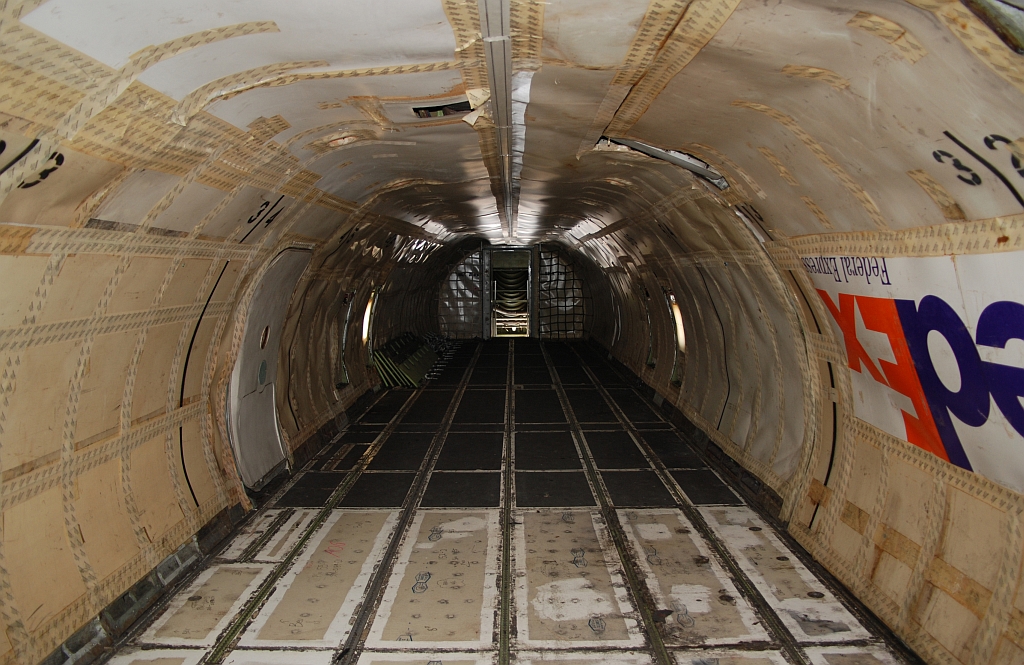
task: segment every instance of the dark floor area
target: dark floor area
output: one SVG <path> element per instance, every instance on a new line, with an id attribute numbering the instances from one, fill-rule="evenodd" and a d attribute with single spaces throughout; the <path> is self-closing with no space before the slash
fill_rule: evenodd
<path id="1" fill-rule="evenodd" d="M 620 507 L 670 507 L 676 505 L 672 490 L 697 505 L 738 505 L 738 498 L 671 427 L 602 355 L 584 343 L 491 340 L 464 343 L 422 391 L 393 390 L 383 393 L 336 442 L 324 449 L 276 504 L 283 507 L 323 507 L 351 471 L 363 471 L 340 504 L 349 507 L 400 507 L 418 475 L 427 474 L 420 504 L 424 507 L 496 507 L 501 501 L 502 473 L 512 473 L 514 505 L 522 507 L 572 507 L 597 505 L 594 482 L 609 505 Z M 657 467 L 671 470 L 669 475 L 656 473 Z M 587 478 L 588 464 L 597 475 Z"/>

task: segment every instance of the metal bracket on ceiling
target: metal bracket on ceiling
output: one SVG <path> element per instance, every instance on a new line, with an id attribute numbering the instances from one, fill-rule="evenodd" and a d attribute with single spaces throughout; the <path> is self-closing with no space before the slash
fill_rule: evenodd
<path id="1" fill-rule="evenodd" d="M 503 232 L 510 239 L 516 237 L 513 197 L 514 193 L 512 159 L 512 55 L 510 31 L 510 0 L 478 0 L 482 34 L 490 89 L 490 97 L 497 134 L 500 175 L 504 201 L 503 206 L 507 227 Z"/>
<path id="2" fill-rule="evenodd" d="M 602 137 L 602 139 L 616 144 L 622 145 L 652 157 L 663 160 L 686 169 L 707 180 L 721 190 L 726 190 L 730 186 L 724 176 L 705 162 L 687 153 L 677 151 L 658 148 L 642 142 L 629 139 Z"/>

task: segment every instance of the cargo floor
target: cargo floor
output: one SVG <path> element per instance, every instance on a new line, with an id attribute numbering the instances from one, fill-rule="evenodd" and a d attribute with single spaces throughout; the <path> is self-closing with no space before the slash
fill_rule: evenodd
<path id="1" fill-rule="evenodd" d="M 159 661 L 159 665 L 310 663 L 467 663 L 520 662 L 727 665 L 891 665 L 904 660 L 874 621 L 840 595 L 830 581 L 730 487 L 618 371 L 586 345 L 517 340 L 462 344 L 447 381 L 385 394 L 345 433 L 285 485 L 212 561 L 114 655 L 115 665 Z"/>

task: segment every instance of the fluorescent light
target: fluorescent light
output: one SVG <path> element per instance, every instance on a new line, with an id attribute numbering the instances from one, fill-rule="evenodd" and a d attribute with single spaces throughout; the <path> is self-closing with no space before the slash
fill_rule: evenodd
<path id="1" fill-rule="evenodd" d="M 375 293 L 371 291 L 366 307 L 363 318 L 362 331 L 362 340 L 364 344 L 368 343 L 372 311 L 375 300 Z"/>
<path id="2" fill-rule="evenodd" d="M 676 338 L 679 351 L 685 353 L 685 330 L 680 309 L 674 295 L 670 294 L 669 296 L 671 308 L 676 330 Z"/>

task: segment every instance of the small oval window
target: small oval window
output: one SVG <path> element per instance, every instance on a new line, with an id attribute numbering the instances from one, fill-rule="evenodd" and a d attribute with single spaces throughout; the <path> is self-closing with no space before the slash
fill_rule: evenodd
<path id="1" fill-rule="evenodd" d="M 258 369 L 258 379 L 259 385 L 264 385 L 266 381 L 267 375 L 267 364 L 265 360 L 263 360 L 260 365 Z"/>
<path id="2" fill-rule="evenodd" d="M 261 349 L 265 348 L 269 338 L 270 330 L 268 325 L 262 331 L 259 344 Z"/>

